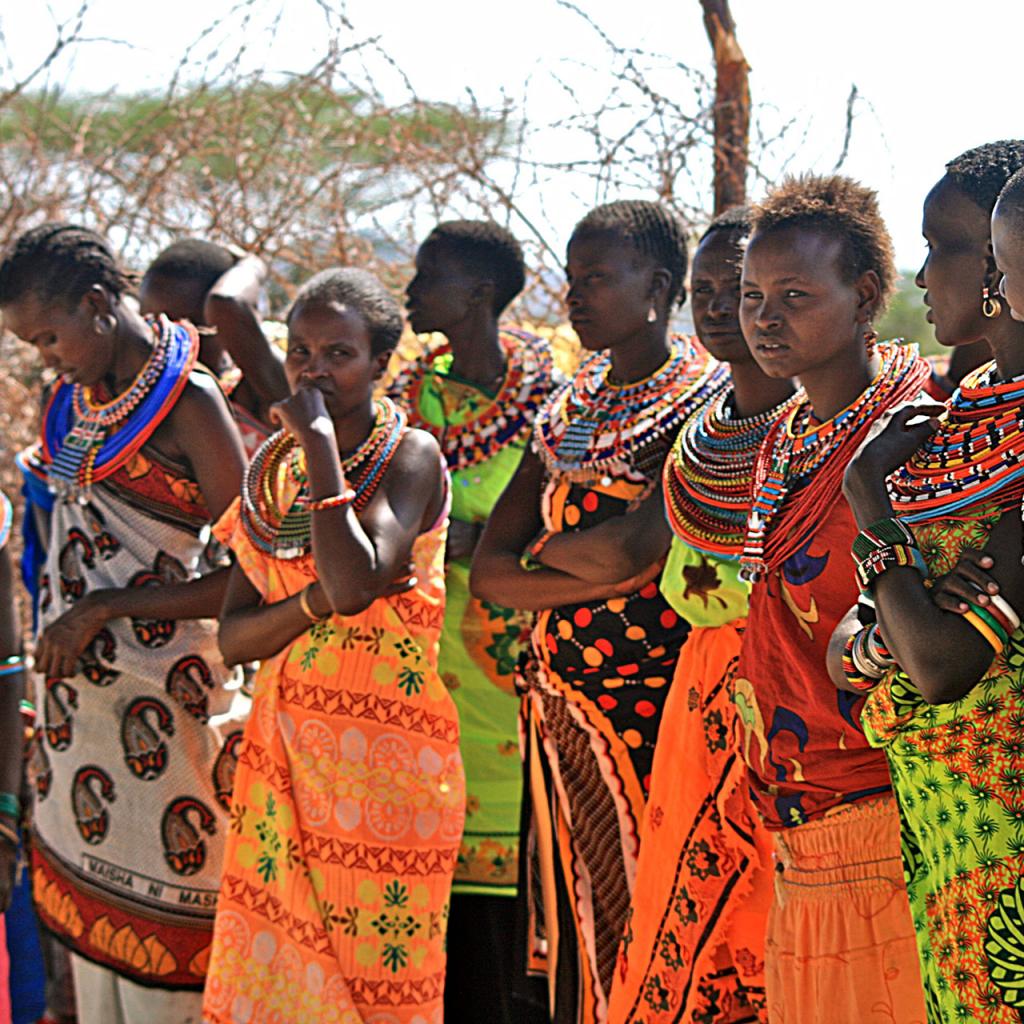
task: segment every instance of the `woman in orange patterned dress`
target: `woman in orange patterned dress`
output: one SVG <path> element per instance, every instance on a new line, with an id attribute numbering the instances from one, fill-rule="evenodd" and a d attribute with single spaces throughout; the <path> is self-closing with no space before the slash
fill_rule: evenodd
<path id="1" fill-rule="evenodd" d="M 216 529 L 238 557 L 223 611 L 220 640 L 227 661 L 259 659 L 253 713 L 244 737 L 234 787 L 232 817 L 203 1012 L 210 1024 L 257 1021 L 362 1024 L 441 1024 L 445 961 L 444 942 L 449 896 L 463 824 L 465 795 L 455 708 L 437 673 L 437 648 L 444 608 L 443 561 L 448 490 L 435 439 L 407 426 L 404 417 L 388 399 L 373 402 L 372 391 L 402 330 L 399 308 L 371 275 L 351 269 L 325 271 L 305 285 L 290 313 L 287 370 L 292 396 L 273 408 L 282 429 L 257 451 L 240 496 Z"/>

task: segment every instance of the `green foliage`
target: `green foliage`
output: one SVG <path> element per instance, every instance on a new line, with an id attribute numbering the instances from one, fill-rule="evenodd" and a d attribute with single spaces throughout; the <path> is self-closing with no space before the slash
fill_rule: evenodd
<path id="1" fill-rule="evenodd" d="M 897 289 L 885 314 L 875 326 L 881 339 L 900 338 L 910 341 L 917 342 L 923 354 L 930 355 L 944 351 L 943 347 L 936 341 L 932 325 L 927 322 L 922 290 L 914 284 L 915 272 L 903 271 L 900 277 Z"/>

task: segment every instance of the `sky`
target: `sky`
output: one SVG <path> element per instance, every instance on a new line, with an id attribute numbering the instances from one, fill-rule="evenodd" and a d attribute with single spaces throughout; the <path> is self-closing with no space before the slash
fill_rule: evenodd
<path id="1" fill-rule="evenodd" d="M 751 67 L 751 89 L 763 123 L 795 122 L 787 144 L 774 152 L 767 171 L 832 170 L 842 148 L 847 96 L 855 83 L 859 94 L 849 154 L 843 169 L 878 190 L 902 268 L 916 269 L 925 254 L 920 236 L 920 204 L 948 160 L 976 144 L 1024 134 L 1019 84 L 1024 24 L 1024 2 L 995 0 L 981 9 L 955 0 L 863 0 L 731 0 L 739 38 Z M 525 104 L 530 119 L 550 119 L 566 106 L 555 76 L 578 85 L 584 102 L 601 102 L 601 77 L 579 65 L 608 66 L 607 49 L 579 15 L 551 0 L 516 0 L 511 4 L 481 4 L 479 0 L 434 0 L 430 5 L 403 0 L 350 0 L 345 9 L 357 39 L 374 35 L 424 100 L 461 101 L 469 87 L 482 103 L 497 103 L 503 93 Z M 241 38 L 252 45 L 246 58 L 283 72 L 305 70 L 322 54 L 327 32 L 318 0 L 261 0 L 260 15 L 244 22 L 238 0 L 179 0 L 161 6 L 136 0 L 91 0 L 86 14 L 85 33 L 96 39 L 57 60 L 53 79 L 84 91 L 157 87 L 167 80 L 188 44 L 216 16 L 225 20 L 210 38 L 232 48 Z M 698 0 L 581 0 L 581 5 L 617 44 L 651 49 L 712 74 L 712 64 Z M 12 15 L 11 0 L 0 6 L 0 22 L 11 67 L 0 67 L 0 89 L 39 60 L 53 42 L 55 22 L 71 16 L 83 0 L 52 0 L 49 5 L 25 3 Z M 554 233 L 564 238 L 583 211 L 578 195 L 554 186 L 544 207 Z M 374 77 L 403 99 L 401 79 L 382 67 Z M 754 183 L 752 199 L 764 188 Z"/>

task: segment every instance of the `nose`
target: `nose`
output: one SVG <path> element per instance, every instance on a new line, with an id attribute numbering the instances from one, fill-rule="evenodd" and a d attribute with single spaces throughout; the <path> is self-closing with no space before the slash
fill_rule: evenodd
<path id="1" fill-rule="evenodd" d="M 737 296 L 734 289 L 715 291 L 708 306 L 707 317 L 713 322 L 723 322 L 735 318 L 737 306 Z"/>
<path id="2" fill-rule="evenodd" d="M 927 257 L 922 264 L 915 277 L 915 285 L 922 290 L 926 289 L 925 277 L 925 273 L 928 263 Z"/>
<path id="3" fill-rule="evenodd" d="M 775 306 L 769 303 L 768 299 L 764 298 L 759 303 L 753 318 L 755 329 L 762 333 L 770 333 L 781 326 L 782 319 Z"/>
<path id="4" fill-rule="evenodd" d="M 327 366 L 326 359 L 322 354 L 314 349 L 307 358 L 305 364 L 302 368 L 299 375 L 300 380 L 311 380 L 327 376 Z"/>

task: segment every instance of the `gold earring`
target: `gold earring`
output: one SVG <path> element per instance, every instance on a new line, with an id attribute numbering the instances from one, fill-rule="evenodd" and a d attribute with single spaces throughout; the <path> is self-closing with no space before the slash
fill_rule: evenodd
<path id="1" fill-rule="evenodd" d="M 646 319 L 647 323 L 655 323 L 657 320 L 657 312 L 653 302 L 647 314 Z"/>
<path id="2" fill-rule="evenodd" d="M 93 323 L 94 330 L 96 334 L 105 336 L 113 334 L 117 325 L 116 318 L 110 313 L 103 315 L 98 314 L 94 316 Z"/>
<path id="3" fill-rule="evenodd" d="M 1000 300 L 996 297 L 990 296 L 990 289 L 986 284 L 982 289 L 982 300 L 981 307 L 983 316 L 989 319 L 997 318 L 1002 313 L 1002 308 Z"/>

